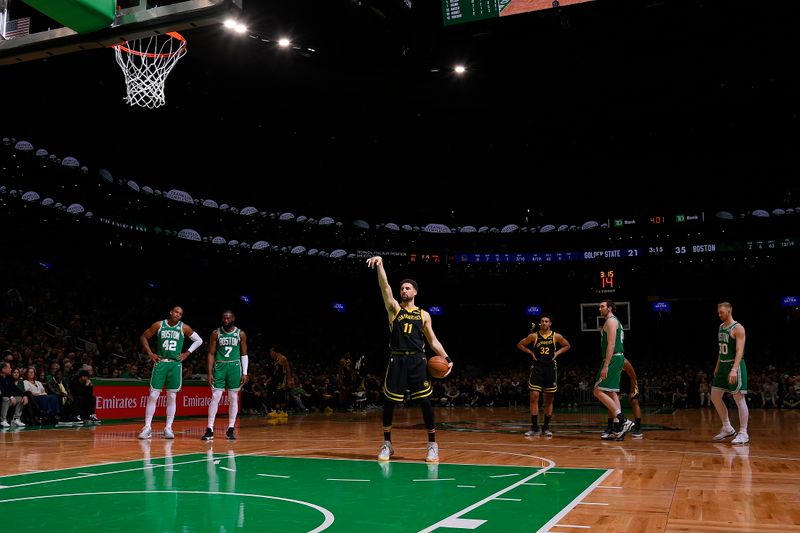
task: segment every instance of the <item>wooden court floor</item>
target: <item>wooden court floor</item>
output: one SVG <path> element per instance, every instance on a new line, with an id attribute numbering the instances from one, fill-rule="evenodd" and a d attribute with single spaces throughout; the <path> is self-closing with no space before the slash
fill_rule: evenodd
<path id="1" fill-rule="evenodd" d="M 720 427 L 712 408 L 646 414 L 643 439 L 611 442 L 598 439 L 606 418 L 595 409 L 575 409 L 557 413 L 553 421 L 554 438 L 524 438 L 528 420 L 526 408 L 436 408 L 441 464 L 436 468 L 425 465 L 425 434 L 418 408 L 397 409 L 393 436 L 396 452 L 390 466 L 380 466 L 374 458 L 382 440 L 380 411 L 289 416 L 287 420 L 248 416 L 241 418 L 235 442 L 224 439 L 225 416 L 218 418 L 214 443 L 201 442 L 205 419 L 178 419 L 174 442 L 162 438 L 163 421 L 155 420 L 153 439 L 148 443 L 136 439 L 142 423 L 106 423 L 96 427 L 7 430 L 0 433 L 0 508 L 9 531 L 24 531 L 34 520 L 49 527 L 52 516 L 61 516 L 58 531 L 149 531 L 179 529 L 184 531 L 263 530 L 278 531 L 472 531 L 717 532 L 800 532 L 800 411 L 751 410 L 749 446 L 739 447 L 710 441 Z M 309 517 L 295 520 L 278 503 L 303 500 L 297 494 L 310 498 L 303 509 L 332 509 L 319 524 Z M 181 509 L 201 508 L 203 514 L 166 511 L 172 521 L 168 527 L 147 515 L 149 497 Z M 220 493 L 235 501 L 239 521 L 227 516 L 214 497 Z M 385 507 L 393 498 L 409 498 L 405 508 Z M 69 496 L 68 513 L 57 510 L 63 497 Z M 403 509 L 413 509 L 413 519 L 403 521 Z M 275 482 L 292 478 L 293 489 Z M 249 506 L 251 510 L 248 522 L 241 519 Z M 80 523 L 69 517 L 78 512 Z"/>

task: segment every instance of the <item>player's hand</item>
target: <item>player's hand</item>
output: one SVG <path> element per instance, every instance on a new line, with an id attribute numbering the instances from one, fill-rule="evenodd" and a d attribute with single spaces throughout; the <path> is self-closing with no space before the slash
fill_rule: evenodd
<path id="1" fill-rule="evenodd" d="M 248 380 L 248 375 L 242 375 L 242 377 L 241 381 L 240 386 L 244 386 L 247 382 Z"/>
<path id="2" fill-rule="evenodd" d="M 213 387 L 215 382 L 213 372 L 209 372 L 208 381 L 209 384 Z"/>
<path id="3" fill-rule="evenodd" d="M 737 381 L 738 375 L 737 370 L 733 369 L 729 372 L 728 379 L 729 384 L 733 384 Z"/>
<path id="4" fill-rule="evenodd" d="M 382 265 L 382 258 L 379 256 L 374 256 L 368 259 L 367 259 L 366 263 L 369 268 L 374 268 L 378 266 Z"/>
<path id="5" fill-rule="evenodd" d="M 608 374 L 608 366 L 603 366 L 601 370 L 600 375 L 601 380 L 605 380 L 607 378 Z"/>
<path id="6" fill-rule="evenodd" d="M 454 365 L 452 361 L 450 362 L 449 363 L 449 367 L 447 373 L 440 379 L 442 379 L 448 376 L 452 371 Z"/>
<path id="7" fill-rule="evenodd" d="M 190 354 L 191 353 L 187 351 L 180 354 L 179 353 L 178 360 L 179 362 L 183 362 L 186 358 L 187 359 Z"/>

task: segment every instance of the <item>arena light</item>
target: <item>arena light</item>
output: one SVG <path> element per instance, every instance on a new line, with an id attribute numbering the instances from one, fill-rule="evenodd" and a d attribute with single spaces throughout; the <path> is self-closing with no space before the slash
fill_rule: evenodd
<path id="1" fill-rule="evenodd" d="M 71 214 L 78 215 L 79 215 L 85 212 L 85 209 L 81 204 L 77 203 L 71 203 L 67 208 L 67 212 Z"/>
<path id="2" fill-rule="evenodd" d="M 582 230 L 588 230 L 597 228 L 599 226 L 598 222 L 593 220 L 590 220 L 582 224 L 581 229 Z"/>
<path id="3" fill-rule="evenodd" d="M 29 141 L 23 140 L 19 140 L 15 145 L 15 149 L 19 151 L 26 152 L 30 152 L 33 150 L 33 146 Z"/>
<path id="4" fill-rule="evenodd" d="M 178 238 L 194 241 L 198 242 L 202 240 L 201 235 L 195 230 L 190 228 L 186 228 L 179 231 L 177 235 Z"/>

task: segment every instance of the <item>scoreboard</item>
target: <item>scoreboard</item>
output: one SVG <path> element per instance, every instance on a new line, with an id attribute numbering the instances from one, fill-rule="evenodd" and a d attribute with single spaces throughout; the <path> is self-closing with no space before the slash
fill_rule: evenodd
<path id="1" fill-rule="evenodd" d="M 586 249 L 579 250 L 509 253 L 456 253 L 452 255 L 453 262 L 458 263 L 549 263 L 575 261 L 592 261 L 601 259 L 622 260 L 640 258 L 712 256 L 725 254 L 770 251 L 800 250 L 800 238 L 784 238 L 782 239 L 768 239 L 726 242 L 709 239 L 687 240 L 677 240 L 667 243 L 663 242 L 620 248 Z"/>
<path id="2" fill-rule="evenodd" d="M 442 5 L 444 21 L 444 25 L 475 21 L 490 18 L 495 18 L 499 16 L 500 10 L 499 5 L 497 0 L 442 0 Z"/>
<path id="3" fill-rule="evenodd" d="M 530 12 L 548 9 L 557 8 L 563 5 L 583 3 L 591 0 L 441 0 L 442 4 L 443 21 L 445 26 Z"/>

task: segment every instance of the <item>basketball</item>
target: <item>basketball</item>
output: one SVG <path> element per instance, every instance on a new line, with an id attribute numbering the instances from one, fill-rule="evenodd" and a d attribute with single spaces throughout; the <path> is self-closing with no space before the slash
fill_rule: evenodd
<path id="1" fill-rule="evenodd" d="M 445 358 L 441 356 L 434 356 L 429 359 L 427 364 L 430 375 L 434 378 L 440 378 L 444 377 L 447 373 L 449 369 L 449 365 Z"/>

